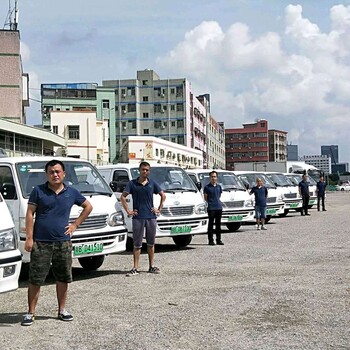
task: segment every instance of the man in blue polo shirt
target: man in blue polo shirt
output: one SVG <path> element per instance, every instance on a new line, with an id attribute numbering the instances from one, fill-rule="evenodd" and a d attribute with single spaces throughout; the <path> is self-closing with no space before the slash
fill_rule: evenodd
<path id="1" fill-rule="evenodd" d="M 58 304 L 58 318 L 64 321 L 73 321 L 73 316 L 65 310 L 65 306 L 67 297 L 68 285 L 72 280 L 72 249 L 71 236 L 77 228 L 90 214 L 92 207 L 88 200 L 77 190 L 71 187 L 67 187 L 63 182 L 65 177 L 65 166 L 60 160 L 52 160 L 44 166 L 48 181 L 44 184 L 36 186 L 30 195 L 26 215 L 26 233 L 25 250 L 30 252 L 28 299 L 28 313 L 23 316 L 22 326 L 30 326 L 35 318 L 35 310 L 41 287 L 44 283 L 51 266 L 53 274 L 56 280 L 56 289 Z M 83 210 L 74 223 L 69 224 L 70 211 L 73 205 L 81 206 Z"/>
<path id="2" fill-rule="evenodd" d="M 305 175 L 306 174 L 302 175 L 302 180 L 299 184 L 299 194 L 302 198 L 302 203 L 301 214 L 302 216 L 307 215 L 305 216 L 310 216 L 310 214 L 308 212 L 308 208 L 310 196 L 309 191 L 309 184 L 307 180 L 307 176 Z"/>
<path id="3" fill-rule="evenodd" d="M 322 202 L 322 211 L 326 211 L 325 206 L 325 200 L 326 184 L 324 181 L 324 179 L 322 175 L 316 185 L 317 201 L 317 210 L 320 211 L 320 202 Z"/>
<path id="4" fill-rule="evenodd" d="M 159 273 L 160 271 L 158 267 L 154 266 L 154 251 L 157 221 L 156 220 L 157 216 L 162 210 L 165 199 L 165 195 L 158 183 L 149 178 L 150 170 L 150 164 L 146 162 L 141 162 L 139 168 L 140 176 L 136 179 L 129 181 L 126 186 L 120 198 L 123 207 L 127 214 L 133 217 L 132 223 L 133 231 L 133 242 L 134 246 L 133 251 L 133 258 L 134 266 L 127 274 L 128 277 L 138 275 L 139 261 L 141 252 L 143 236 L 145 231 L 146 235 L 147 251 L 149 259 L 149 268 L 148 272 L 153 273 Z M 153 194 L 159 194 L 161 198 L 159 207 L 155 209 L 153 202 Z M 130 193 L 132 195 L 133 203 L 133 210 L 129 209 L 126 198 Z"/>
<path id="5" fill-rule="evenodd" d="M 256 181 L 257 185 L 252 188 L 250 192 L 250 194 L 254 194 L 255 198 L 255 214 L 257 226 L 257 230 L 266 230 L 266 227 L 264 225 L 266 217 L 266 213 L 267 203 L 266 199 L 268 194 L 268 190 L 267 190 L 266 186 L 264 186 L 261 178 L 257 178 Z"/>
<path id="6" fill-rule="evenodd" d="M 209 221 L 208 224 L 208 245 L 215 245 L 213 236 L 214 232 L 214 222 L 215 224 L 216 243 L 219 245 L 224 245 L 221 239 L 221 228 L 222 208 L 222 204 L 220 199 L 222 192 L 222 187 L 218 183 L 218 175 L 216 171 L 209 172 L 210 182 L 203 188 L 204 198 L 207 203 L 207 209 Z"/>

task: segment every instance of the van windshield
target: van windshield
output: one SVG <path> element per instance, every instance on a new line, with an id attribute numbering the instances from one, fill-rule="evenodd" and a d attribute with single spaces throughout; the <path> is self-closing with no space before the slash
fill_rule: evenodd
<path id="1" fill-rule="evenodd" d="M 178 167 L 164 167 L 158 166 L 156 167 L 151 167 L 151 169 L 149 177 L 158 183 L 163 191 L 190 191 L 197 192 L 198 190 L 189 176 L 184 170 Z M 140 175 L 138 168 L 130 168 L 132 178 L 135 179 Z"/>
<path id="2" fill-rule="evenodd" d="M 259 177 L 262 181 L 264 186 L 265 185 L 268 188 L 276 188 L 274 184 L 271 181 L 265 174 L 261 173 L 247 173 L 245 174 L 239 174 L 238 176 L 242 182 L 246 185 L 249 185 L 249 188 L 256 186 L 256 181 Z"/>
<path id="3" fill-rule="evenodd" d="M 217 171 L 218 177 L 218 182 L 221 186 L 223 191 L 224 190 L 241 190 L 246 191 L 246 189 L 243 184 L 240 180 L 235 174 L 227 172 L 223 172 Z M 203 189 L 210 181 L 209 172 L 205 172 L 201 173 L 198 173 L 198 177 Z"/>
<path id="4" fill-rule="evenodd" d="M 75 162 L 64 162 L 66 175 L 64 183 L 77 189 L 83 194 L 91 195 L 98 194 L 112 196 L 112 191 L 102 177 L 90 163 L 77 161 Z M 45 183 L 48 180 L 45 172 L 45 166 L 48 161 L 33 161 L 31 162 L 24 162 L 16 164 L 16 167 L 20 184 L 24 198 L 29 198 L 30 194 L 35 186 Z"/>
<path id="5" fill-rule="evenodd" d="M 288 181 L 286 176 L 283 174 L 279 174 L 269 173 L 265 175 L 277 186 L 287 187 L 290 186 L 290 182 Z"/>

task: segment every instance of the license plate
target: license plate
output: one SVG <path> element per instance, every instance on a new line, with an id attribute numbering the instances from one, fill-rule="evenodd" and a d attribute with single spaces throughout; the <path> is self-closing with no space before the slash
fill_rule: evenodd
<path id="1" fill-rule="evenodd" d="M 297 208 L 298 204 L 296 203 L 291 203 L 290 206 L 290 208 Z"/>
<path id="2" fill-rule="evenodd" d="M 175 226 L 171 228 L 171 234 L 188 233 L 190 233 L 192 231 L 192 227 L 190 226 L 186 226 L 187 225 L 183 226 Z"/>
<path id="3" fill-rule="evenodd" d="M 234 216 L 229 216 L 228 219 L 228 221 L 242 221 L 243 219 L 243 215 L 232 215 Z"/>
<path id="4" fill-rule="evenodd" d="M 90 244 L 82 244 L 74 245 L 74 253 L 73 253 L 75 256 L 78 255 L 96 253 L 98 253 L 103 251 L 103 243 L 92 243 Z"/>
<path id="5" fill-rule="evenodd" d="M 273 208 L 269 209 L 267 209 L 267 214 L 275 214 L 277 211 L 277 209 Z"/>

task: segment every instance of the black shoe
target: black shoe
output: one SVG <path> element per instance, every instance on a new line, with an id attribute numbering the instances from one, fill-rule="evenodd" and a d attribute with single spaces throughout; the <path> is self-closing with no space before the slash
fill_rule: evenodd
<path id="1" fill-rule="evenodd" d="M 325 209 L 321 210 L 324 211 L 328 211 Z"/>
<path id="2" fill-rule="evenodd" d="M 73 320 L 73 316 L 68 312 L 65 310 L 63 310 L 58 313 L 58 318 L 63 321 L 71 321 Z"/>
<path id="3" fill-rule="evenodd" d="M 301 216 L 304 216 L 303 212 L 302 214 L 301 212 Z"/>
<path id="4" fill-rule="evenodd" d="M 215 242 L 211 241 L 207 244 L 210 245 L 215 245 Z"/>
<path id="5" fill-rule="evenodd" d="M 223 245 L 225 244 L 221 241 L 217 241 L 217 245 Z"/>

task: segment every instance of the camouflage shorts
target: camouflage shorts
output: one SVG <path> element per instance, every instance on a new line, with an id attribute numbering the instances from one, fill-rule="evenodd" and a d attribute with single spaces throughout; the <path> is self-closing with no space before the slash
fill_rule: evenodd
<path id="1" fill-rule="evenodd" d="M 35 241 L 31 252 L 29 271 L 29 283 L 35 285 L 43 285 L 48 274 L 52 264 L 52 271 L 56 281 L 65 282 L 67 283 L 72 282 L 72 245 L 71 241 L 43 242 Z"/>

